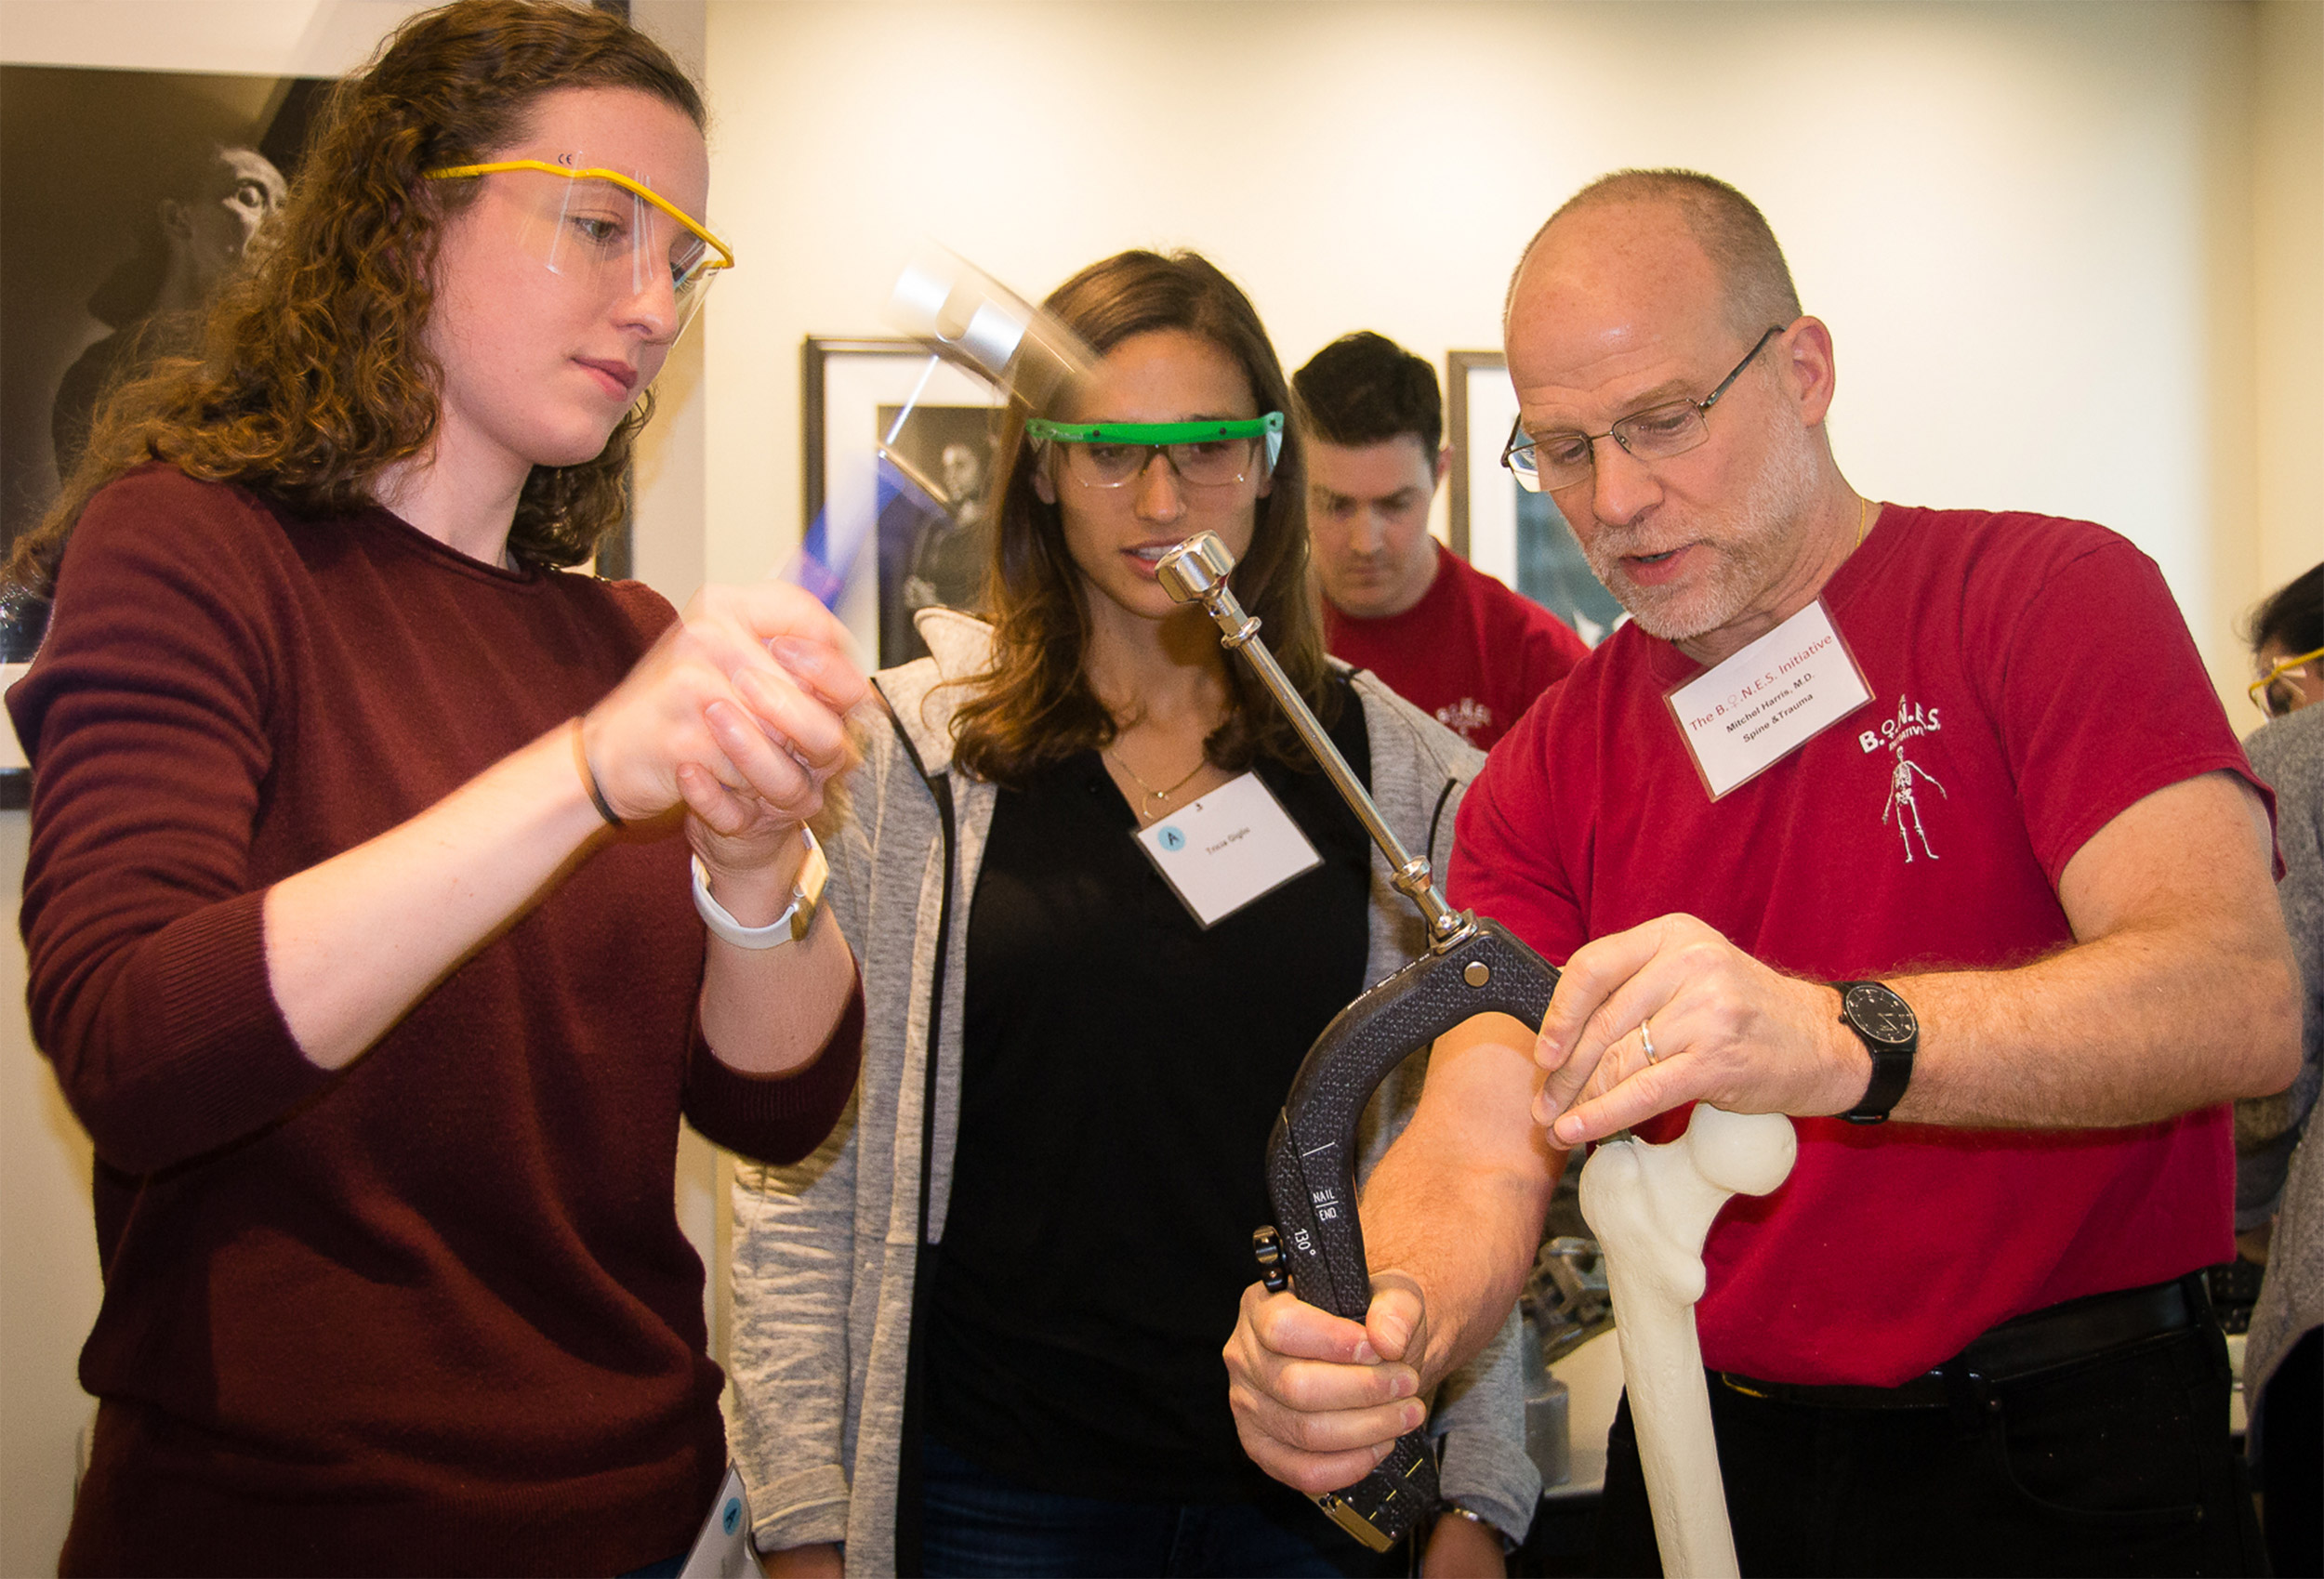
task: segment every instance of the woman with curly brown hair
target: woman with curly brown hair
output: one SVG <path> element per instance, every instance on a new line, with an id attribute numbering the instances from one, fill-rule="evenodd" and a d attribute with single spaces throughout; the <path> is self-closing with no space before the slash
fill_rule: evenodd
<path id="1" fill-rule="evenodd" d="M 1481 759 L 1437 722 L 1326 658 L 1307 560 L 1300 441 L 1280 364 L 1245 294 L 1201 257 L 1130 252 L 1090 266 L 1048 300 L 1100 357 L 1056 414 L 1013 414 L 1003 436 L 984 622 L 942 609 L 919 616 L 931 656 L 875 678 L 891 717 L 868 732 L 832 850 L 832 904 L 863 956 L 869 1016 L 854 1116 L 802 1167 L 745 1167 L 736 1186 L 736 1447 L 772 1571 L 1075 1575 L 1375 1572 L 1377 1560 L 1298 1494 L 1263 1478 L 1238 1447 L 1220 1351 L 1252 1274 L 1250 1230 L 1268 1216 L 1260 1168 L 1265 1137 L 1306 1048 L 1341 1006 L 1425 946 L 1419 919 L 1269 695 L 1224 653 L 1203 611 L 1176 604 L 1155 577 L 1161 553 L 1195 532 L 1215 531 L 1237 558 L 1235 589 L 1403 839 L 1425 850 Z M 1443 1520 L 1429 1557 L 1477 1572 L 1501 1559 L 1493 1527 L 1522 1536 L 1536 1494 L 1511 1349 L 1437 1399 L 1446 1489 L 1473 1517 Z M 1214 888 L 1182 901 L 1164 873 L 1171 851 L 1198 855 L 1208 818 L 1228 818 Z M 1399 1106 L 1390 1094 L 1371 1116 L 1367 1140 L 1382 1144 Z"/>
<path id="2" fill-rule="evenodd" d="M 46 645 L 7 701 L 37 770 L 23 913 L 35 1033 L 93 1141 L 105 1298 L 81 1371 L 100 1409 L 62 1565 L 65 1572 L 621 1572 L 682 1557 L 712 1503 L 727 1460 L 697 1261 L 676 1224 L 671 1184 L 679 1120 L 759 1157 L 799 1157 L 823 1138 L 852 1087 L 862 1009 L 848 944 L 812 902 L 819 862 L 802 826 L 848 754 L 841 715 L 862 693 L 835 621 L 794 588 L 708 589 L 680 617 L 646 587 L 568 573 L 619 515 L 622 468 L 652 379 L 725 250 L 699 222 L 708 184 L 700 99 L 662 50 L 606 13 L 529 0 L 465 0 L 410 21 L 332 99 L 270 256 L 213 317 L 203 360 L 170 364 L 111 401 L 61 507 L 16 569 L 56 598 Z"/>

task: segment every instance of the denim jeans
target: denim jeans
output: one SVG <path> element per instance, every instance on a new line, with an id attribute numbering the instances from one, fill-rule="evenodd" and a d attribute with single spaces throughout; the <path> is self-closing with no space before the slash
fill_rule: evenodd
<path id="1" fill-rule="evenodd" d="M 1402 1549 L 1374 1555 L 1328 1521 L 1308 1500 L 1285 1487 L 1253 1503 L 1140 1504 L 1074 1496 L 1026 1488 L 992 1474 L 931 1438 L 922 1438 L 922 1552 L 925 1573 L 933 1576 L 1086 1576 L 1089 1579 L 1221 1575 L 1373 1576 L 1406 1572 Z"/>
<path id="2" fill-rule="evenodd" d="M 1972 1408 L 1876 1409 L 1813 1406 L 1744 1395 L 1709 1377 L 1714 1428 L 1741 1570 L 1746 1574 L 2248 1574 L 2266 1572 L 2246 1478 L 2228 1439 L 2228 1373 L 2223 1336 L 2209 1322 L 1994 1388 Z M 1609 1434 L 1606 1482 L 1595 1535 L 1595 1573 L 1653 1575 L 1661 1571 L 1626 1398 Z"/>

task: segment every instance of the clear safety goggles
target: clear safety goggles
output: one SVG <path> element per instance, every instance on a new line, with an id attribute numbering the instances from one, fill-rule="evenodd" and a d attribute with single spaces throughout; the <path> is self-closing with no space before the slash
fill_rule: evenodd
<path id="1" fill-rule="evenodd" d="M 1227 486 L 1271 474 L 1280 454 L 1285 423 L 1281 411 L 1254 418 L 1151 424 L 1116 423 L 1076 425 L 1034 418 L 1026 423 L 1027 438 L 1037 443 L 1061 445 L 1065 474 L 1079 486 L 1109 489 L 1124 487 L 1142 477 L 1157 454 L 1165 456 L 1182 482 L 1195 487 Z"/>
<path id="2" fill-rule="evenodd" d="M 628 300 L 667 284 L 673 297 L 673 314 L 667 335 L 655 338 L 674 341 L 693 319 L 718 273 L 733 267 L 733 254 L 714 233 L 638 178 L 608 168 L 587 165 L 577 154 L 558 161 L 512 160 L 432 169 L 425 173 L 429 180 L 502 177 L 521 217 L 522 246 L 552 273 L 605 301 Z"/>
<path id="3" fill-rule="evenodd" d="M 2287 658 L 2272 666 L 2265 674 L 2247 689 L 2255 705 L 2270 719 L 2288 716 L 2301 706 L 2301 695 L 2294 682 L 2310 665 L 2324 658 L 2324 647 L 2308 652 Z"/>

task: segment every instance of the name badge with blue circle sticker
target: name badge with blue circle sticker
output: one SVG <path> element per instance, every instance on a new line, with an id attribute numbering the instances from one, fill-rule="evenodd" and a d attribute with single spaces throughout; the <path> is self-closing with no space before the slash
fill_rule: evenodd
<path id="1" fill-rule="evenodd" d="M 760 1571 L 750 1546 L 750 1516 L 745 1484 L 736 1467 L 730 1464 L 717 1498 L 678 1572 L 680 1579 L 755 1579 Z"/>
<path id="2" fill-rule="evenodd" d="M 1134 834 L 1134 838 L 1197 922 L 1206 928 L 1321 863 L 1319 853 L 1256 773 L 1247 772 Z"/>

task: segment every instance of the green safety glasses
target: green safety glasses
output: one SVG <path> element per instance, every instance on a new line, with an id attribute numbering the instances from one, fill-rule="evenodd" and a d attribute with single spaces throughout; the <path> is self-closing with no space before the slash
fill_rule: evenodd
<path id="1" fill-rule="evenodd" d="M 1120 488 L 1142 477 L 1156 454 L 1166 456 L 1180 480 L 1191 486 L 1227 486 L 1269 474 L 1279 457 L 1285 426 L 1284 413 L 1272 412 L 1252 419 L 1209 419 L 1168 423 L 1107 423 L 1075 425 L 1037 418 L 1026 422 L 1026 436 L 1037 444 L 1059 443 L 1066 474 L 1080 487 Z M 1264 466 L 1256 464 L 1263 444 Z"/>

